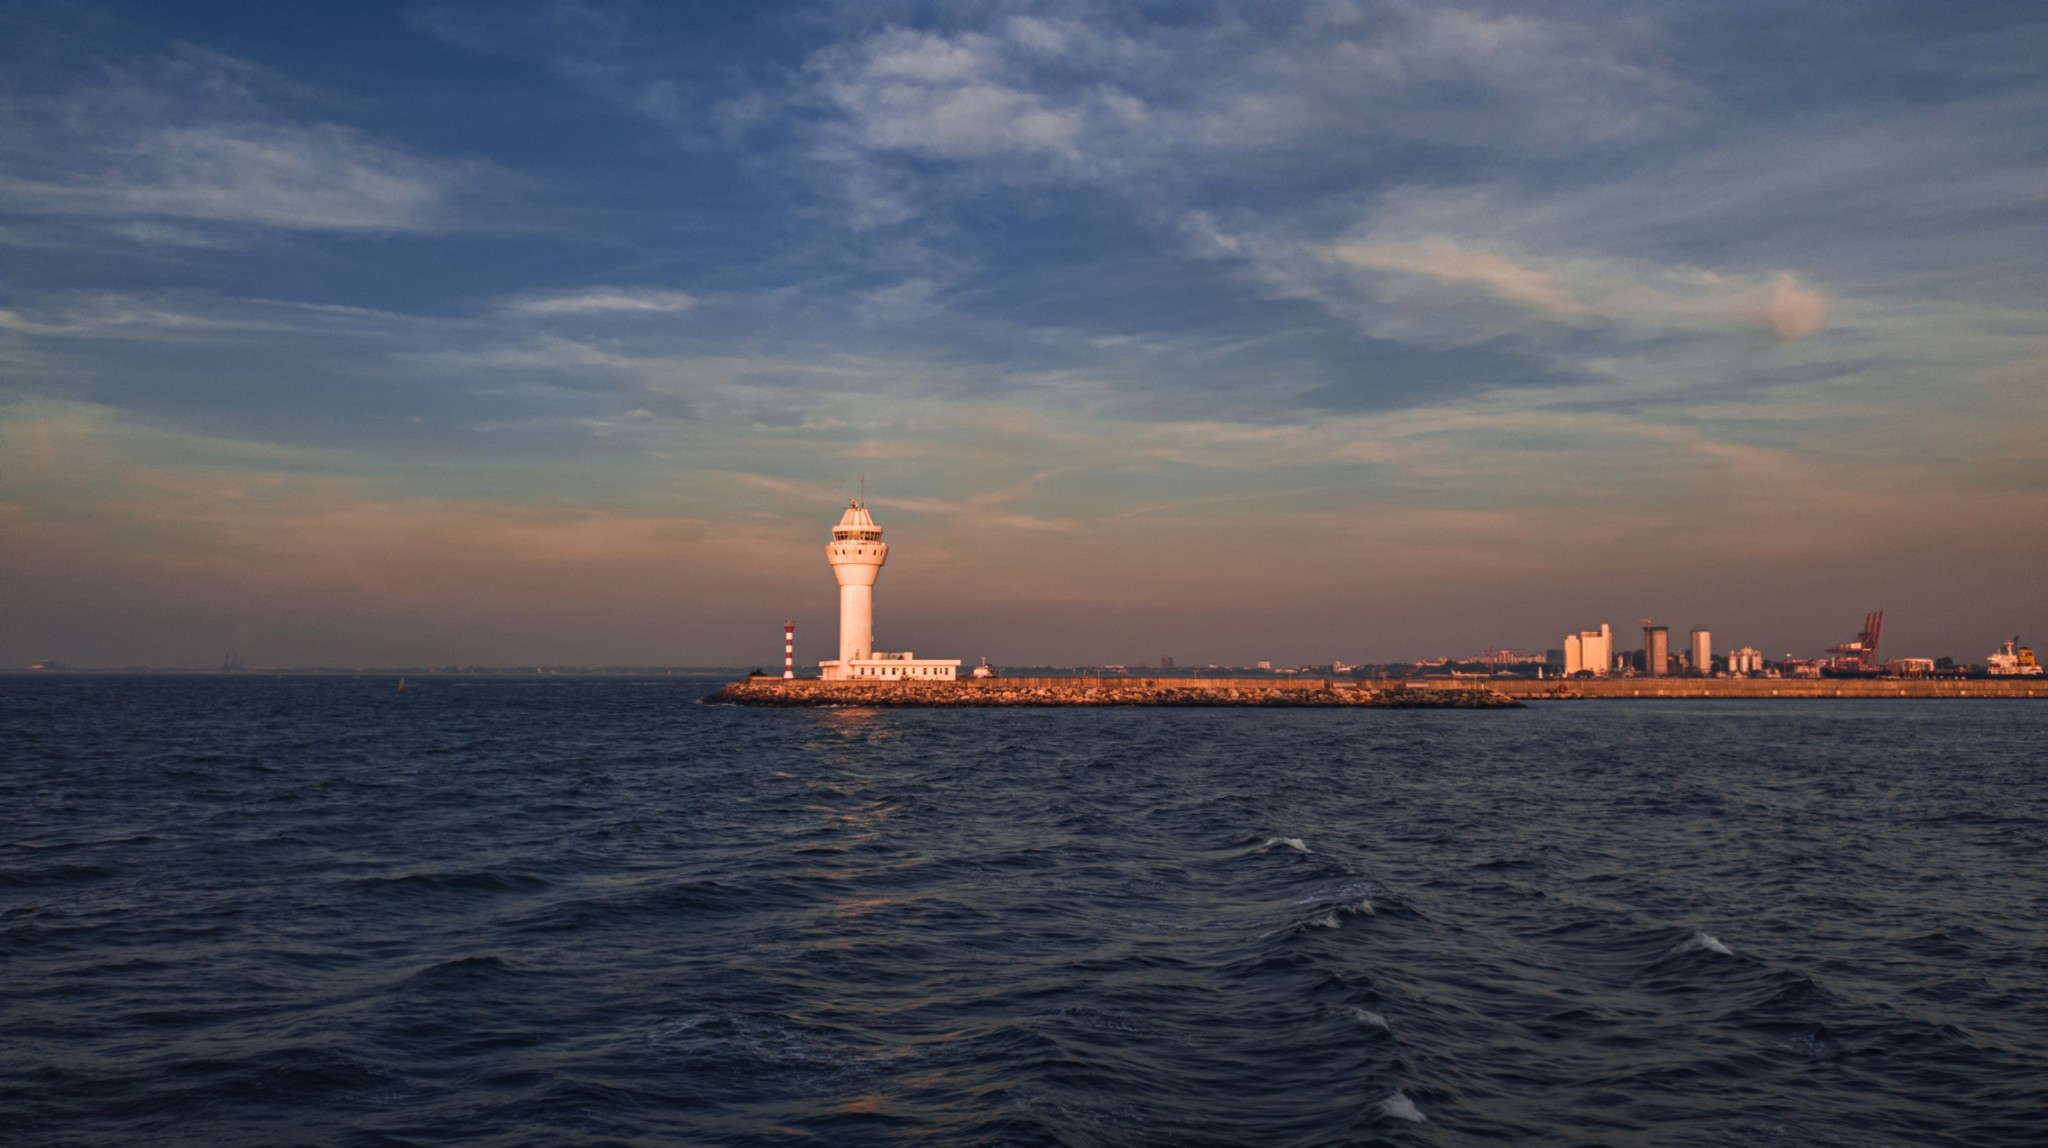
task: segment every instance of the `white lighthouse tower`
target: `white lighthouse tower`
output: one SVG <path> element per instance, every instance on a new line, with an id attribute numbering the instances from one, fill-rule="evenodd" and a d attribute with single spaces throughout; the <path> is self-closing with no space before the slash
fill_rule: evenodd
<path id="1" fill-rule="evenodd" d="M 890 549 L 862 499 L 852 500 L 834 530 L 826 552 L 840 589 L 840 618 L 839 661 L 843 665 L 871 657 L 873 650 L 873 588 Z"/>
<path id="2" fill-rule="evenodd" d="M 873 588 L 890 549 L 862 499 L 853 499 L 832 532 L 826 555 L 839 585 L 840 605 L 839 659 L 820 663 L 821 677 L 833 680 L 859 679 L 882 680 L 951 680 L 956 678 L 960 660 L 916 659 L 912 653 L 877 652 L 873 647 Z"/>

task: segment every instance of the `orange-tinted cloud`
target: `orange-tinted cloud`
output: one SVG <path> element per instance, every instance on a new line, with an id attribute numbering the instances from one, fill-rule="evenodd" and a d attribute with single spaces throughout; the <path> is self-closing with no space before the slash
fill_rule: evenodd
<path id="1" fill-rule="evenodd" d="M 1818 333 L 1825 324 L 1828 312 L 1828 301 L 1826 296 L 1801 284 L 1797 277 L 1786 272 L 1772 277 L 1762 309 L 1762 316 L 1783 342 L 1795 342 Z"/>
<path id="2" fill-rule="evenodd" d="M 1512 262 L 1494 253 L 1441 242 L 1386 244 L 1344 244 L 1336 247 L 1336 256 L 1352 267 L 1420 275 L 1450 283 L 1474 286 L 1500 298 L 1561 316 L 1580 315 L 1586 310 L 1556 275 Z"/>

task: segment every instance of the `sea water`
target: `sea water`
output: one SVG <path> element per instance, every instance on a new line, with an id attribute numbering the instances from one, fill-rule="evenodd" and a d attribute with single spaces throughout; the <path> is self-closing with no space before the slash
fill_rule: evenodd
<path id="1" fill-rule="evenodd" d="M 1119 709 L 923 711 L 706 708 L 710 680 L 593 678 L 357 678 L 0 677 L 0 1140 L 10 1144 L 1351 1144 L 2041 1144 L 2048 1121 L 2048 704 L 1992 701 L 1584 702 L 1506 711 Z"/>

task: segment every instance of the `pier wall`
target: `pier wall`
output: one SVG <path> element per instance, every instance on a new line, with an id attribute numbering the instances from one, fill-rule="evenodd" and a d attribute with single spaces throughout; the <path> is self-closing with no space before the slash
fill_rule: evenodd
<path id="1" fill-rule="evenodd" d="M 1116 677 L 1006 677 L 949 681 L 870 681 L 750 677 L 724 687 L 705 699 L 707 703 L 767 706 L 861 705 L 915 707 L 1092 706 L 1239 706 L 1453 708 L 1517 707 L 1521 704 L 1481 685 L 1459 683 L 1442 688 L 1397 682 L 1360 683 L 1345 679 L 1310 678 Z"/>
<path id="2" fill-rule="evenodd" d="M 1663 699 L 1728 699 L 1937 698 L 2048 698 L 2048 678 L 1945 679 L 1761 679 L 1612 678 L 1606 679 L 1491 679 L 1486 684 L 1509 697 L 1532 700 Z"/>
<path id="3" fill-rule="evenodd" d="M 2048 699 L 2048 679 L 1693 679 L 1679 678 L 1539 679 L 1466 679 L 1451 681 L 1354 680 L 1341 678 L 1062 676 L 913 681 L 747 678 L 722 688 L 707 702 L 775 706 L 854 705 L 940 707 L 1129 705 L 1471 707 L 1514 705 L 1526 700 L 1686 699 Z"/>

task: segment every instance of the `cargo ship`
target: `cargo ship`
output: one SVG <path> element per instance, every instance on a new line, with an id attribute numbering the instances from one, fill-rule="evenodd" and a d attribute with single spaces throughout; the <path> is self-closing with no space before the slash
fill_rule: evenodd
<path id="1" fill-rule="evenodd" d="M 2019 639 L 2016 635 L 1987 657 L 1986 676 L 1995 677 L 2024 676 L 2042 676 L 2044 671 L 2031 648 L 2019 645 Z"/>

